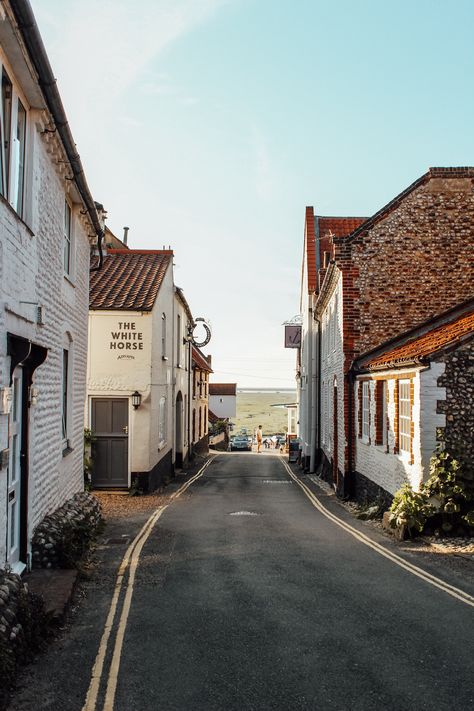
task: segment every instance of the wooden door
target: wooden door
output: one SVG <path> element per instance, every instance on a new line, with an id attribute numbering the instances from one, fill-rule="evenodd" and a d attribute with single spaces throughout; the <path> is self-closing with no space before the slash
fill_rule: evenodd
<path id="1" fill-rule="evenodd" d="M 128 399 L 112 398 L 92 398 L 92 429 L 95 440 L 92 447 L 92 487 L 97 488 L 127 488 L 129 484 L 128 449 Z"/>

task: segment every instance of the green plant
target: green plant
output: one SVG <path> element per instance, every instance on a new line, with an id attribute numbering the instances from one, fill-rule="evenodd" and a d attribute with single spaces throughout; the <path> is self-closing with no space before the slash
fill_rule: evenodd
<path id="1" fill-rule="evenodd" d="M 468 472 L 464 472 L 460 462 L 445 450 L 439 448 L 430 461 L 430 476 L 423 486 L 423 492 L 427 497 L 437 518 L 436 522 L 443 533 L 451 533 L 457 531 L 466 524 L 470 527 L 474 526 L 474 518 L 471 503 L 474 499 L 474 481 Z"/>
<path id="2" fill-rule="evenodd" d="M 389 522 L 392 528 L 405 526 L 411 536 L 413 528 L 420 533 L 422 531 L 427 519 L 432 511 L 426 495 L 422 492 L 415 492 L 412 488 L 410 484 L 406 483 L 395 493 L 390 509 Z"/>
<path id="3" fill-rule="evenodd" d="M 96 439 L 91 429 L 87 428 L 84 428 L 84 455 L 83 460 L 84 482 L 84 486 L 85 490 L 89 490 L 91 486 L 92 462 L 92 445 Z"/>

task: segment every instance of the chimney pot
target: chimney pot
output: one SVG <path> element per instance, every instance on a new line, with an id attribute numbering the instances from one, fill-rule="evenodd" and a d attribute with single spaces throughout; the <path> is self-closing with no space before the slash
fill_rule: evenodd
<path id="1" fill-rule="evenodd" d="M 123 237 L 123 241 L 125 245 L 127 245 L 128 237 L 129 227 L 125 226 L 126 227 L 123 227 L 124 232 Z"/>

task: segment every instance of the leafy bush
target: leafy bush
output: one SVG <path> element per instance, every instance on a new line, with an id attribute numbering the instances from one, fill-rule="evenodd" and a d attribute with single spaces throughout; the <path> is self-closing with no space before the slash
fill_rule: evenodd
<path id="1" fill-rule="evenodd" d="M 410 484 L 406 483 L 395 494 L 390 510 L 389 522 L 392 528 L 406 526 L 411 536 L 413 528 L 420 533 L 423 529 L 427 519 L 432 512 L 432 509 L 428 502 L 426 495 L 422 492 L 414 492 Z"/>
<path id="2" fill-rule="evenodd" d="M 463 472 L 460 463 L 448 452 L 439 448 L 430 461 L 430 477 L 422 486 L 420 492 L 414 492 L 410 485 L 406 484 L 396 493 L 390 509 L 389 521 L 392 527 L 406 525 L 410 532 L 414 529 L 420 532 L 428 525 L 437 535 L 462 534 L 474 528 L 474 478 L 470 472 Z"/>

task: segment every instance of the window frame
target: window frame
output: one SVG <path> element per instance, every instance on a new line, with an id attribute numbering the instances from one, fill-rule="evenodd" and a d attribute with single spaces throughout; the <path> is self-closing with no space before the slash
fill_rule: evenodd
<path id="1" fill-rule="evenodd" d="M 411 436 L 412 416 L 411 393 L 411 383 L 410 379 L 398 379 L 398 450 L 401 455 L 407 457 L 411 457 Z M 405 393 L 401 394 L 404 389 Z"/>
<path id="2" fill-rule="evenodd" d="M 66 196 L 64 202 L 63 236 L 63 272 L 64 276 L 70 279 L 73 277 L 74 260 L 73 257 L 73 208 Z M 66 266 L 66 246 L 68 257 Z"/>
<path id="3" fill-rule="evenodd" d="M 69 448 L 69 439 L 70 409 L 70 380 L 71 368 L 70 349 L 63 346 L 62 353 L 62 364 L 61 393 L 61 414 L 62 430 L 61 428 L 62 438 L 63 450 Z"/>
<path id="4" fill-rule="evenodd" d="M 166 313 L 162 313 L 161 337 L 161 356 L 164 361 L 168 360 L 167 355 L 167 322 Z"/>
<path id="5" fill-rule="evenodd" d="M 24 221 L 26 212 L 27 180 L 27 169 L 29 145 L 29 120 L 30 106 L 19 86 L 10 67 L 0 51 L 0 70 L 2 81 L 2 96 L 0 102 L 0 195 L 6 200 L 17 215 Z M 8 83 L 11 89 L 10 93 L 7 122 L 7 106 L 4 94 L 4 78 Z M 20 126 L 19 117 L 22 113 L 25 118 L 19 135 Z"/>
<path id="6" fill-rule="evenodd" d="M 370 381 L 365 379 L 362 383 L 362 395 L 361 399 L 362 417 L 362 441 L 366 443 L 370 443 L 370 408 L 371 402 Z"/>

